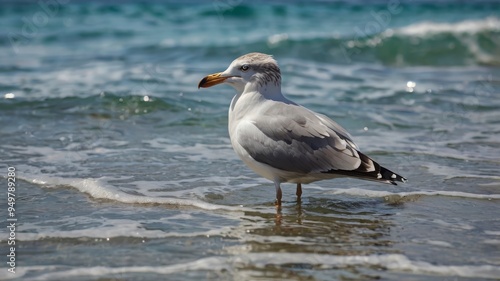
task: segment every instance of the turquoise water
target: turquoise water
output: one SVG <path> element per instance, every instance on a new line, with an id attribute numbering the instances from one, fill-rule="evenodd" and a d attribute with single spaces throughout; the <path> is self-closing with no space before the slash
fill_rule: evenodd
<path id="1" fill-rule="evenodd" d="M 2 227 L 0 239 L 2 258 L 1 280 L 393 280 L 460 280 L 497 279 L 500 275 L 500 73 L 500 3 L 493 1 L 460 2 L 450 1 L 366 1 L 325 3 L 221 1 L 187 3 L 150 1 L 140 4 L 102 1 L 0 2 L 0 155 L 3 186 L 7 189 L 8 166 L 16 168 L 16 274 L 8 272 L 8 228 Z M 351 179 L 338 179 L 305 185 L 301 204 L 295 201 L 294 185 L 283 185 L 283 209 L 274 209 L 274 184 L 254 174 L 234 155 L 227 134 L 227 108 L 235 90 L 225 86 L 197 90 L 198 81 L 205 75 L 224 70 L 235 57 L 256 51 L 274 55 L 282 68 L 283 92 L 292 100 L 331 117 L 350 131 L 362 150 L 388 168 L 408 178 L 410 182 L 396 187 Z M 7 194 L 1 195 L 2 217 L 7 219 Z"/>

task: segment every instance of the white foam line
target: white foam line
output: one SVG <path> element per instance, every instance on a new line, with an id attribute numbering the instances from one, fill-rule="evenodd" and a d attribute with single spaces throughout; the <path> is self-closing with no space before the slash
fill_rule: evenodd
<path id="1" fill-rule="evenodd" d="M 453 246 L 451 243 L 443 241 L 426 239 L 412 239 L 411 241 L 416 243 L 427 244 L 436 246 L 452 248 Z"/>
<path id="2" fill-rule="evenodd" d="M 139 227 L 124 227 L 122 224 L 117 226 L 108 226 L 82 229 L 63 231 L 46 231 L 34 233 L 19 233 L 17 240 L 24 241 L 32 241 L 57 238 L 64 239 L 79 239 L 83 238 L 96 239 L 105 239 L 109 240 L 114 238 L 127 237 L 146 239 L 171 238 L 200 237 L 205 236 L 205 237 L 221 235 L 230 231 L 232 227 L 223 227 L 216 229 L 204 231 L 184 233 L 176 232 L 167 232 L 159 230 L 149 230 Z"/>
<path id="3" fill-rule="evenodd" d="M 339 189 L 328 192 L 330 194 L 336 195 L 343 194 L 360 196 L 380 198 L 390 196 L 400 196 L 402 197 L 419 195 L 428 196 L 439 196 L 460 197 L 478 199 L 500 199 L 500 194 L 478 194 L 470 193 L 455 191 L 424 191 L 406 192 L 402 192 L 394 193 L 386 191 L 376 191 L 357 188 L 351 188 L 347 189 Z"/>
<path id="4" fill-rule="evenodd" d="M 207 210 L 213 210 L 244 211 L 256 211 L 249 208 L 218 205 L 205 202 L 187 199 L 142 196 L 125 193 L 110 185 L 105 182 L 105 177 L 96 179 L 92 178 L 82 179 L 48 177 L 43 175 L 39 175 L 35 177 L 25 177 L 19 176 L 20 179 L 47 187 L 68 186 L 75 188 L 80 191 L 87 194 L 96 199 L 104 199 L 111 200 L 123 203 L 134 204 L 160 204 L 178 206 L 191 206 Z"/>
<path id="5" fill-rule="evenodd" d="M 427 21 L 414 24 L 402 28 L 395 31 L 402 34 L 407 35 L 421 35 L 419 36 L 427 35 L 435 33 L 442 33 L 446 32 L 457 33 L 475 33 L 483 31 L 496 31 L 500 30 L 500 20 L 495 17 L 488 17 L 488 18 L 477 20 L 467 20 L 455 23 L 445 23 L 433 22 Z"/>
<path id="6" fill-rule="evenodd" d="M 343 268 L 350 266 L 361 266 L 365 265 L 382 267 L 394 272 L 401 272 L 424 275 L 450 276 L 472 278 L 485 278 L 496 279 L 500 274 L 500 267 L 489 265 L 436 265 L 421 261 L 413 261 L 400 254 L 357 256 L 341 256 L 295 253 L 248 253 L 242 255 L 223 257 L 209 257 L 186 263 L 164 266 L 105 267 L 101 266 L 95 267 L 82 267 L 43 274 L 27 280 L 68 280 L 74 277 L 83 276 L 87 277 L 96 276 L 105 276 L 130 273 L 152 273 L 166 275 L 183 272 L 204 270 L 215 271 L 226 270 L 235 275 L 234 269 L 251 265 L 259 268 L 263 268 L 270 265 L 309 264 L 318 266 L 321 270 Z M 24 266 L 21 273 L 22 276 L 33 269 Z M 53 270 L 55 266 L 47 266 Z"/>

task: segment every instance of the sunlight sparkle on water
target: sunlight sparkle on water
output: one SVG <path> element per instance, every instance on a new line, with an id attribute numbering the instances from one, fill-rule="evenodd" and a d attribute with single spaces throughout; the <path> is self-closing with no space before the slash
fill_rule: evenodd
<path id="1" fill-rule="evenodd" d="M 417 84 L 413 81 L 408 81 L 406 85 L 407 86 L 406 91 L 409 92 L 413 92 L 416 85 Z"/>

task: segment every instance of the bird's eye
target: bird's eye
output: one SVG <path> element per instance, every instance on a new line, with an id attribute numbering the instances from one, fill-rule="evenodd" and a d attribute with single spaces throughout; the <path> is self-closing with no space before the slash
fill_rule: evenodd
<path id="1" fill-rule="evenodd" d="M 243 65 L 239 68 L 243 71 L 247 71 L 249 68 L 250 67 L 246 64 Z"/>

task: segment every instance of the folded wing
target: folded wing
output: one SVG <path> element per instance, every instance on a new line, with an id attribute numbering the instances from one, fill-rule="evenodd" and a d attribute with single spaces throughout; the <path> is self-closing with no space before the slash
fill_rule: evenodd
<path id="1" fill-rule="evenodd" d="M 403 178 L 382 167 L 367 156 L 361 153 L 346 130 L 332 120 L 323 115 L 317 114 L 305 108 L 295 104 L 278 103 L 255 116 L 251 119 L 241 121 L 237 128 L 236 140 L 248 153 L 255 160 L 275 168 L 306 175 L 312 173 L 330 173 L 392 183 L 396 180 L 402 181 Z"/>

